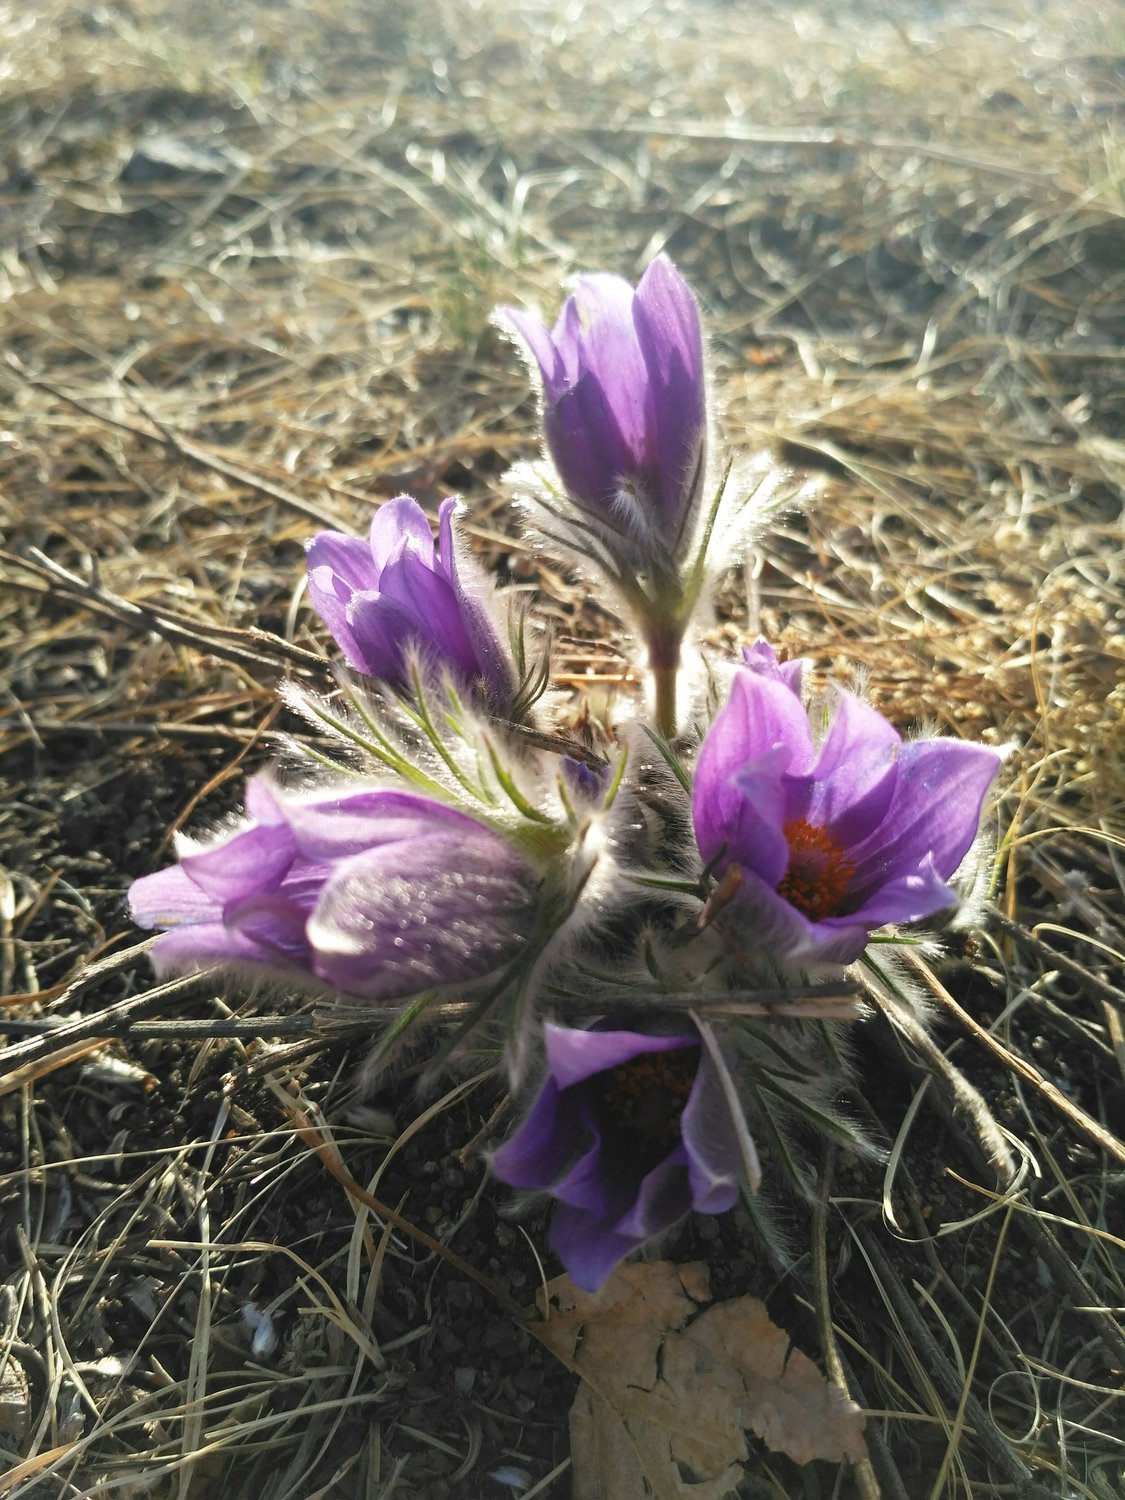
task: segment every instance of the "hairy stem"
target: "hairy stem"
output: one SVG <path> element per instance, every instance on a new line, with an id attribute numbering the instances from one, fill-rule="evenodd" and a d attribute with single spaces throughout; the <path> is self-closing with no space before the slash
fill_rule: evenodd
<path id="1" fill-rule="evenodd" d="M 681 662 L 681 649 L 682 631 L 677 628 L 651 632 L 648 638 L 649 668 L 652 675 L 655 704 L 655 721 L 658 732 L 669 742 L 674 738 L 677 725 L 677 683 Z"/>

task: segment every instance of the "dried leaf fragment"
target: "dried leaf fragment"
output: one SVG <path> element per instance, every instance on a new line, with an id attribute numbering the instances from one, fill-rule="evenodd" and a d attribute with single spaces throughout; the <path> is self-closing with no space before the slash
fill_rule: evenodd
<path id="1" fill-rule="evenodd" d="M 770 1320 L 763 1304 L 753 1296 L 709 1305 L 709 1277 L 704 1265 L 663 1263 L 623 1265 L 595 1296 L 578 1292 L 566 1276 L 549 1284 L 550 1320 L 539 1330 L 541 1339 L 582 1375 L 583 1383 L 570 1416 L 575 1500 L 720 1500 L 737 1488 L 747 1456 L 746 1428 L 796 1461 L 857 1459 L 863 1452 L 863 1415 Z"/>

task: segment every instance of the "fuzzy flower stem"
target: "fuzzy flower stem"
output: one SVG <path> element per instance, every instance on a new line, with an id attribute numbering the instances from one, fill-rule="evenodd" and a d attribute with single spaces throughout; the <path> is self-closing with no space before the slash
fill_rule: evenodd
<path id="1" fill-rule="evenodd" d="M 655 724 L 659 733 L 669 742 L 674 738 L 677 725 L 677 684 L 681 663 L 682 628 L 677 624 L 669 625 L 661 624 L 650 629 L 647 636 L 648 660 L 653 683 Z"/>

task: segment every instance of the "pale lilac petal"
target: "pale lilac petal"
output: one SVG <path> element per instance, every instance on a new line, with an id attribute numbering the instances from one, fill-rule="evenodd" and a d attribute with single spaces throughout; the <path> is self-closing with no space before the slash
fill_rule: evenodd
<path id="1" fill-rule="evenodd" d="M 857 900 L 865 900 L 875 889 L 917 871 L 928 857 L 940 878 L 948 879 L 956 870 L 977 836 L 984 797 L 1000 767 L 999 755 L 983 746 L 958 741 L 937 739 L 904 744 L 898 759 L 894 794 L 881 825 L 849 853 L 856 866 L 851 886 Z"/>
<path id="2" fill-rule="evenodd" d="M 730 697 L 707 737 L 704 749 L 716 741 L 710 755 L 730 772 L 779 744 L 788 750 L 786 769 L 791 775 L 800 775 L 810 768 L 814 751 L 807 715 L 799 699 L 781 682 L 751 671 L 741 670 L 735 676 Z"/>
<path id="3" fill-rule="evenodd" d="M 133 912 L 141 925 L 172 928 L 156 945 L 162 969 L 195 968 L 217 962 L 295 976 L 308 983 L 374 999 L 400 999 L 440 985 L 466 983 L 500 969 L 517 955 L 531 927 L 536 891 L 534 872 L 505 839 L 455 810 L 414 794 L 369 789 L 291 798 L 259 779 L 251 799 L 278 821 L 248 827 L 209 846 L 194 846 L 178 867 L 136 882 L 131 892 Z"/>
<path id="4" fill-rule="evenodd" d="M 244 798 L 246 811 L 255 822 L 263 824 L 280 824 L 285 822 L 285 814 L 271 779 L 265 775 L 257 775 L 248 781 Z"/>
<path id="5" fill-rule="evenodd" d="M 561 1089 L 569 1088 L 600 1072 L 610 1069 L 647 1053 L 670 1051 L 698 1044 L 697 1035 L 654 1036 L 627 1030 L 580 1030 L 548 1023 L 543 1027 L 548 1071 Z"/>
<path id="6" fill-rule="evenodd" d="M 327 530 L 318 534 L 306 545 L 306 564 L 310 575 L 315 572 L 318 576 L 318 587 L 324 587 L 344 602 L 354 591 L 378 588 L 378 573 L 368 544 L 361 538 Z"/>
<path id="7" fill-rule="evenodd" d="M 429 522 L 423 510 L 411 496 L 402 495 L 383 503 L 376 512 L 371 524 L 369 535 L 369 550 L 376 578 L 368 587 L 382 588 L 381 578 L 383 568 L 404 550 L 408 550 L 432 568 L 434 549 L 434 541 Z"/>
<path id="8" fill-rule="evenodd" d="M 364 670 L 363 653 L 354 635 L 350 616 L 352 603 L 356 597 L 379 597 L 370 593 L 375 588 L 376 576 L 369 549 L 362 540 L 335 533 L 320 533 L 309 545 L 307 551 L 307 575 L 309 596 L 313 606 L 351 666 L 357 670 Z"/>
<path id="9" fill-rule="evenodd" d="M 453 587 L 454 583 L 454 569 L 455 547 L 453 521 L 460 508 L 457 497 L 448 497 L 439 505 L 439 521 L 437 551 L 433 568 Z"/>
<path id="10" fill-rule="evenodd" d="M 282 893 L 262 895 L 242 904 L 235 911 L 224 914 L 224 925 L 234 941 L 251 941 L 260 952 L 263 961 L 271 961 L 274 957 L 296 963 L 303 963 L 308 953 L 306 930 L 308 911 Z"/>
<path id="11" fill-rule="evenodd" d="M 737 1201 L 744 1168 L 735 1130 L 730 1119 L 730 1110 L 713 1062 L 704 1048 L 693 1088 L 681 1117 L 681 1132 L 686 1158 L 693 1208 L 704 1213 L 724 1212 Z"/>
<path id="12" fill-rule="evenodd" d="M 480 825 L 467 815 L 418 795 L 383 789 L 344 792 L 334 797 L 289 798 L 281 802 L 295 848 L 305 859 L 326 864 L 393 843 L 416 842 L 436 833 L 459 834 L 469 839 L 483 832 Z"/>
<path id="13" fill-rule="evenodd" d="M 551 335 L 559 358 L 561 375 L 559 394 L 575 385 L 583 372 L 582 348 L 585 316 L 575 295 L 566 298 Z"/>
<path id="14" fill-rule="evenodd" d="M 152 928 L 181 923 L 203 923 L 221 917 L 222 901 L 206 892 L 177 865 L 134 880 L 129 887 L 128 898 L 131 916 L 136 925 L 143 928 Z"/>
<path id="15" fill-rule="evenodd" d="M 264 964 L 276 971 L 279 967 L 278 954 L 265 951 L 251 936 L 233 930 L 221 923 L 205 923 L 176 927 L 162 934 L 148 952 L 158 975 L 191 972 L 217 965 L 258 967 Z"/>

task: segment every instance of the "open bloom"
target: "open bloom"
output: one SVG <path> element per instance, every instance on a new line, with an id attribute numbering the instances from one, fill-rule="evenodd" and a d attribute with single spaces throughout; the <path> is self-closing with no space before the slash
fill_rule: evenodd
<path id="1" fill-rule="evenodd" d="M 618 539 L 617 552 L 640 568 L 660 560 L 672 566 L 690 535 L 704 479 L 707 428 L 701 327 L 694 294 L 667 258 L 660 256 L 649 265 L 635 290 L 622 277 L 603 273 L 580 276 L 552 331 L 528 314 L 512 308 L 501 309 L 537 361 L 543 384 L 545 437 L 551 457 L 570 498 L 602 534 Z"/>
<path id="2" fill-rule="evenodd" d="M 835 715 L 819 750 L 814 744 L 794 664 L 780 664 L 763 642 L 736 676 L 731 695 L 703 742 L 694 777 L 693 815 L 700 856 L 720 874 L 736 865 L 741 877 L 737 908 L 749 932 L 779 956 L 797 961 L 851 962 L 862 953 L 872 932 L 886 923 L 913 922 L 957 901 L 949 881 L 977 836 L 984 797 L 1001 764 L 998 754 L 983 746 L 944 738 L 905 742 L 876 709 L 839 690 Z"/>
<path id="3" fill-rule="evenodd" d="M 717 1074 L 697 1035 L 650 1035 L 631 1030 L 578 1030 L 548 1023 L 545 1027 L 547 1075 L 525 1121 L 492 1158 L 493 1175 L 515 1187 L 547 1190 L 558 1200 L 549 1240 L 576 1284 L 587 1290 L 597 1290 L 616 1264 L 645 1241 L 667 1230 L 692 1209 L 715 1214 L 731 1207 L 737 1198 L 741 1161 Z"/>
<path id="4" fill-rule="evenodd" d="M 439 535 L 436 545 L 423 510 L 409 495 L 383 503 L 374 517 L 368 541 L 337 532 L 321 532 L 309 543 L 307 558 L 309 594 L 316 609 L 352 668 L 397 686 L 406 685 L 406 651 L 413 644 L 466 682 L 480 681 L 491 708 L 502 713 L 514 692 L 514 674 L 487 605 L 487 582 L 458 550 L 452 530 L 456 499 L 443 500 L 439 513 Z"/>
<path id="5" fill-rule="evenodd" d="M 181 842 L 179 864 L 133 882 L 129 895 L 133 917 L 139 926 L 168 928 L 151 950 L 159 971 L 190 969 L 218 963 L 262 969 L 351 995 L 379 1001 L 395 1000 L 433 987 L 476 980 L 504 966 L 519 950 L 529 926 L 535 876 L 506 840 L 463 814 L 421 796 L 380 789 L 337 789 L 292 796 L 258 776 L 247 785 L 248 822 L 208 845 Z"/>

